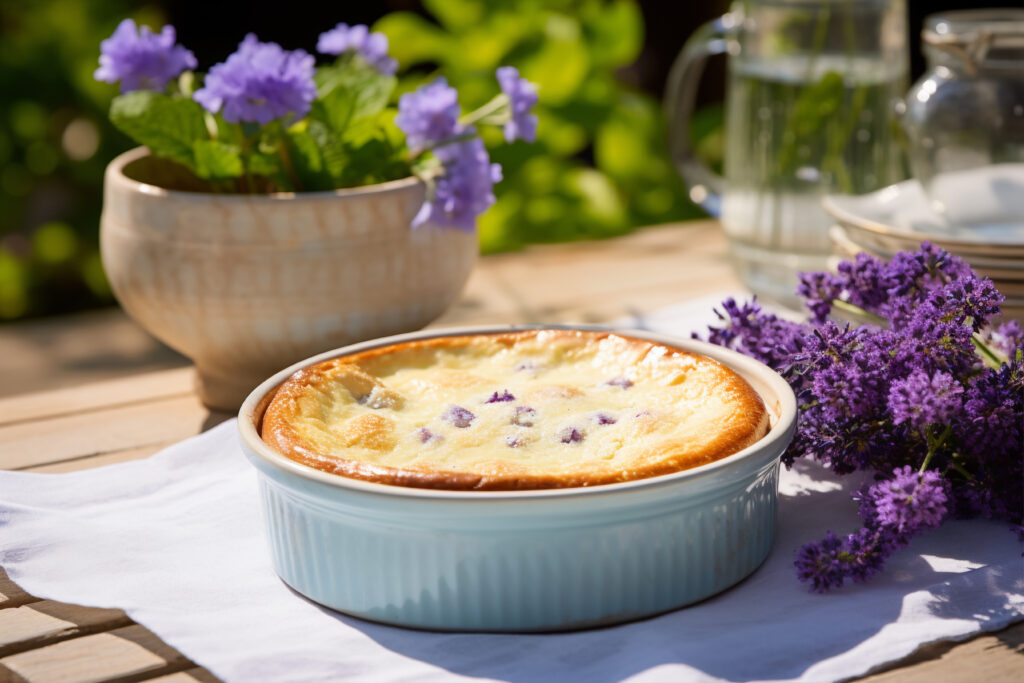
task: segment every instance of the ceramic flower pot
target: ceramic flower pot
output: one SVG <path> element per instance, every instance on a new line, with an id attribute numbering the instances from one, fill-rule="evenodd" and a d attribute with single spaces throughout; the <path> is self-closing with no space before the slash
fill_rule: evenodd
<path id="1" fill-rule="evenodd" d="M 164 188 L 189 186 L 164 174 L 174 171 L 139 147 L 118 157 L 107 167 L 100 238 L 103 263 L 113 291 L 126 312 L 153 335 L 196 362 L 199 396 L 208 407 L 235 410 L 251 389 L 278 370 L 315 353 L 363 340 L 420 328 L 438 317 L 458 297 L 478 254 L 476 235 L 428 224 L 412 231 L 409 224 L 424 200 L 424 186 L 415 178 L 332 192 L 264 195 L 228 195 Z"/>

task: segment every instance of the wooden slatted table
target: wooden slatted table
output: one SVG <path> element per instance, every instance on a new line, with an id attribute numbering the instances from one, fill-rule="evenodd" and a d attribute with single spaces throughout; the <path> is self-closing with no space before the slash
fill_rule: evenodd
<path id="1" fill-rule="evenodd" d="M 0 328 L 0 376 L 24 388 L 35 375 L 47 387 L 94 378 L 96 366 L 115 378 L 0 398 L 0 468 L 36 472 L 65 472 L 145 457 L 232 417 L 204 409 L 193 393 L 190 367 L 150 370 L 138 358 L 150 358 L 157 368 L 182 364 L 116 312 L 106 312 L 98 325 L 95 318 L 78 316 L 50 321 Z M 522 252 L 483 258 L 458 304 L 434 325 L 578 321 L 597 322 L 649 312 L 684 299 L 740 288 L 726 261 L 724 240 L 713 221 L 652 228 L 615 240 L 531 248 Z M 210 681 L 216 679 L 118 610 L 69 605 L 36 598 L 25 593 L 0 570 L 0 681 Z M 981 636 L 960 644 L 936 644 L 866 680 L 875 681 L 1024 681 L 1024 621 L 995 634 Z M 105 363 L 92 363 L 76 340 L 88 338 Z M 108 349 L 129 349 L 122 367 L 110 362 Z M 20 343 L 36 336 L 47 341 L 43 352 L 38 343 Z"/>

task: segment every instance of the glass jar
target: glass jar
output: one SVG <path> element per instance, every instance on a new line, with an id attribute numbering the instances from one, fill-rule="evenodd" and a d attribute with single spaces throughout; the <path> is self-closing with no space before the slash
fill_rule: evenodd
<path id="1" fill-rule="evenodd" d="M 1024 220 L 1024 9 L 992 9 L 956 11 L 928 16 L 921 36 L 929 70 L 910 90 L 905 100 L 903 123 L 908 139 L 908 154 L 913 175 L 922 183 L 934 210 L 956 225 L 970 226 L 995 221 Z"/>

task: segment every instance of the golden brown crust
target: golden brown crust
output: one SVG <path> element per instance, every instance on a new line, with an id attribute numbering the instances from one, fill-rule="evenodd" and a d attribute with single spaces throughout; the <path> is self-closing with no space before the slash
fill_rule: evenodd
<path id="1" fill-rule="evenodd" d="M 760 397 L 748 383 L 731 370 L 706 357 L 643 340 L 612 333 L 569 330 L 534 331 L 434 338 L 379 348 L 328 361 L 298 371 L 279 388 L 262 419 L 261 435 L 266 443 L 289 458 L 319 470 L 366 481 L 410 487 L 458 490 L 518 490 L 594 486 L 657 476 L 706 464 L 740 451 L 763 437 L 768 432 L 768 414 Z M 661 362 L 664 385 L 680 384 L 696 365 L 715 380 L 713 390 L 727 393 L 731 411 L 727 422 L 711 426 L 713 436 L 704 435 L 696 448 L 684 438 L 657 438 L 655 418 L 640 411 L 626 428 L 629 439 L 655 439 L 636 454 L 626 467 L 612 468 L 592 463 L 554 474 L 531 472 L 529 465 L 498 459 L 476 462 L 477 471 L 457 471 L 419 466 L 415 463 L 399 467 L 343 457 L 339 452 L 354 445 L 369 451 L 388 451 L 396 445 L 395 427 L 387 416 L 368 412 L 329 428 L 334 450 L 306 437 L 297 424 L 328 419 L 317 412 L 331 397 L 324 397 L 340 385 L 360 403 L 372 407 L 401 408 L 403 397 L 385 386 L 373 373 L 400 354 L 403 362 L 428 367 L 436 354 L 484 344 L 510 349 L 544 332 L 544 348 L 569 360 L 581 353 L 581 345 L 613 339 L 613 351 L 628 363 Z M 473 388 L 481 378 L 455 368 L 432 375 L 432 382 L 447 388 Z M 531 388 L 531 398 L 571 399 L 581 392 L 575 387 L 539 382 Z M 700 401 L 708 388 L 697 386 L 686 399 Z M 421 385 L 421 392 L 430 393 L 431 386 Z"/>

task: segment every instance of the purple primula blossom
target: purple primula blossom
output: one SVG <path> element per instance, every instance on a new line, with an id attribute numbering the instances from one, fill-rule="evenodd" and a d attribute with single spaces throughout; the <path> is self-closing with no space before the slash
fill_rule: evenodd
<path id="1" fill-rule="evenodd" d="M 916 369 L 907 376 L 892 383 L 888 398 L 888 406 L 895 424 L 907 422 L 916 429 L 923 432 L 929 425 L 942 426 L 962 409 L 962 400 L 963 388 L 955 378 L 945 372 L 937 371 L 931 376 L 923 370 Z"/>
<path id="2" fill-rule="evenodd" d="M 366 25 L 360 25 L 350 26 L 344 23 L 339 23 L 336 27 L 320 35 L 317 44 L 317 51 L 323 54 L 339 55 L 348 52 L 354 52 L 360 54 L 367 63 L 379 72 L 385 75 L 392 75 L 396 72 L 398 65 L 396 60 L 388 56 L 389 45 L 387 36 L 378 32 L 371 33 Z"/>
<path id="3" fill-rule="evenodd" d="M 485 403 L 495 403 L 515 401 L 515 397 L 506 389 L 502 393 L 494 392 L 491 396 Z"/>
<path id="4" fill-rule="evenodd" d="M 274 43 L 262 43 L 250 32 L 236 50 L 225 62 L 215 65 L 206 77 L 203 88 L 194 93 L 194 99 L 212 113 L 222 112 L 224 119 L 230 123 L 251 122 L 266 124 L 275 119 L 301 118 L 309 111 L 316 96 L 316 87 L 314 81 L 314 58 L 303 50 L 286 51 Z"/>
<path id="5" fill-rule="evenodd" d="M 531 110 L 538 103 L 538 98 L 536 86 L 524 78 L 520 78 L 518 69 L 510 66 L 505 66 L 497 69 L 496 76 L 502 92 L 509 98 L 510 120 L 504 124 L 503 130 L 506 141 L 510 143 L 517 139 L 531 142 L 535 141 L 538 118 Z"/>
<path id="6" fill-rule="evenodd" d="M 448 85 L 446 79 L 439 77 L 429 84 L 422 86 L 415 91 L 404 94 L 399 99 L 399 111 L 395 118 L 395 123 L 406 135 L 408 148 L 415 153 L 431 147 L 462 132 L 458 120 L 460 114 L 457 91 Z"/>
<path id="7" fill-rule="evenodd" d="M 450 405 L 442 415 L 442 419 L 447 422 L 458 428 L 465 428 L 469 427 L 476 417 L 472 412 L 460 406 L 454 405 Z"/>
<path id="8" fill-rule="evenodd" d="M 146 25 L 138 29 L 133 19 L 124 19 L 112 35 L 101 43 L 100 65 L 94 73 L 94 79 L 109 83 L 120 83 L 120 91 L 124 93 L 139 90 L 163 90 L 170 81 L 187 69 L 195 68 L 197 63 L 193 53 L 177 43 L 174 26 L 165 25 L 159 34 L 154 34 Z"/>
<path id="9" fill-rule="evenodd" d="M 446 145 L 436 149 L 435 153 L 444 166 L 444 174 L 436 178 L 428 198 L 412 222 L 412 227 L 417 228 L 429 222 L 445 227 L 450 227 L 472 233 L 476 229 L 476 218 L 495 202 L 493 185 L 501 180 L 501 166 L 491 162 L 481 138 L 476 137 L 469 140 Z"/>

